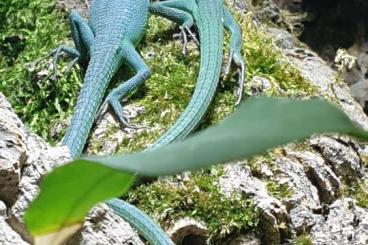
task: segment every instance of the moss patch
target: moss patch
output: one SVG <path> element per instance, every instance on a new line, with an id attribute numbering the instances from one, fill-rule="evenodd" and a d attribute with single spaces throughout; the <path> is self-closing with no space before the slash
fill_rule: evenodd
<path id="1" fill-rule="evenodd" d="M 357 205 L 363 208 L 368 208 L 368 184 L 367 182 L 357 181 L 352 181 L 348 184 L 344 184 L 342 190 L 342 194 L 353 198 L 357 201 Z"/>
<path id="2" fill-rule="evenodd" d="M 226 235 L 254 229 L 258 221 L 258 213 L 251 201 L 246 199 L 232 198 L 229 199 L 220 192 L 217 184 L 218 180 L 222 173 L 221 167 L 218 167 L 211 170 L 203 171 L 195 173 L 187 180 L 175 184 L 163 180 L 152 183 L 154 184 L 140 186 L 129 194 L 128 200 L 142 209 L 157 220 L 163 226 L 168 227 L 174 221 L 182 217 L 191 217 L 197 220 L 205 222 L 210 232 L 210 239 L 214 242 L 224 238 Z"/>
<path id="3" fill-rule="evenodd" d="M 268 181 L 266 185 L 268 192 L 268 193 L 279 200 L 283 200 L 283 199 L 291 197 L 293 194 L 293 192 L 291 188 L 286 184 L 280 184 L 272 181 Z"/>
<path id="4" fill-rule="evenodd" d="M 0 89 L 10 100 L 19 115 L 35 132 L 51 142 L 57 142 L 62 138 L 62 133 L 53 139 L 49 129 L 69 117 L 73 109 L 82 80 L 80 69 L 74 68 L 68 77 L 64 73 L 68 59 L 62 60 L 59 65 L 60 73 L 57 82 L 50 80 L 50 62 L 44 62 L 34 70 L 28 69 L 27 64 L 43 56 L 67 39 L 70 32 L 65 13 L 54 10 L 54 0 L 42 1 L 38 0 L 24 1 L 14 0 L 6 5 L 0 4 L 0 41 Z M 199 53 L 194 44 L 190 42 L 190 51 L 188 56 L 183 56 L 181 42 L 172 40 L 172 34 L 179 31 L 171 23 L 161 18 L 152 16 L 149 21 L 147 32 L 138 49 L 152 71 L 152 77 L 128 99 L 128 103 L 145 106 L 146 112 L 131 123 L 139 125 L 145 124 L 156 129 L 150 133 L 143 133 L 135 138 L 123 141 L 118 151 L 122 153 L 141 150 L 154 141 L 175 122 L 186 106 L 194 89 L 199 67 Z M 184 181 L 177 186 L 164 181 L 159 181 L 149 185 L 142 185 L 130 194 L 129 199 L 165 225 L 178 218 L 188 216 L 207 222 L 213 240 L 219 240 L 227 234 L 255 228 L 258 216 L 253 204 L 247 199 L 228 199 L 218 190 L 217 181 L 222 172 L 217 169 L 193 174 L 190 180 Z M 255 26 L 249 16 L 237 17 L 242 28 L 244 41 L 243 52 L 247 65 L 244 99 L 251 95 L 248 81 L 257 75 L 271 80 L 273 87 L 266 95 L 283 95 L 295 97 L 302 97 L 314 95 L 316 91 L 309 83 L 302 78 L 298 70 L 287 64 L 280 51 L 276 49 L 271 38 L 259 27 Z M 221 120 L 233 111 L 236 98 L 237 77 L 233 72 L 225 82 L 225 88 L 219 87 L 208 114 L 200 128 L 204 128 Z M 132 71 L 123 67 L 111 83 L 110 90 L 133 75 Z M 112 134 L 121 128 L 113 126 L 108 132 Z M 227 55 L 228 35 L 223 48 Z M 98 142 L 92 143 L 98 148 Z M 278 190 L 273 185 L 272 190 Z M 283 196 L 285 191 L 279 191 Z M 14 21 L 18 18 L 22 21 Z"/>
<path id="5" fill-rule="evenodd" d="M 69 32 L 69 28 L 64 15 L 55 9 L 53 0 L 11 0 L 0 3 L 0 91 L 5 94 L 12 104 L 14 109 L 33 131 L 50 141 L 57 141 L 63 136 L 61 135 L 55 138 L 50 137 L 50 128 L 55 124 L 67 118 L 71 113 L 77 97 L 81 81 L 79 69 L 73 70 L 70 76 L 60 76 L 57 82 L 50 80 L 50 64 L 44 63 L 35 70 L 29 68 L 29 63 L 43 56 L 51 50 L 61 44 L 62 40 L 66 38 Z M 65 66 L 65 62 L 61 62 L 61 68 Z"/>
<path id="6" fill-rule="evenodd" d="M 0 89 L 7 96 L 22 119 L 37 133 L 51 142 L 57 142 L 62 138 L 62 133 L 53 138 L 50 131 L 52 127 L 70 116 L 82 81 L 81 76 L 82 72 L 78 69 L 73 69 L 71 75 L 67 76 L 62 72 L 66 67 L 66 60 L 59 63 L 60 75 L 57 82 L 50 80 L 50 63 L 45 62 L 35 70 L 27 69 L 29 63 L 43 56 L 62 43 L 67 38 L 71 41 L 69 27 L 65 13 L 54 10 L 54 1 L 50 0 L 45 1 L 33 0 L 31 1 L 13 1 L 0 5 L 1 28 Z M 146 113 L 137 119 L 134 123 L 147 125 L 158 129 L 153 133 L 143 134 L 131 142 L 124 142 L 118 152 L 128 152 L 140 150 L 152 143 L 166 130 L 174 123 L 186 106 L 194 88 L 197 76 L 199 63 L 199 53 L 194 44 L 191 43 L 189 55 L 185 57 L 181 53 L 182 46 L 179 41 L 172 42 L 172 34 L 177 31 L 170 22 L 155 16 L 150 18 L 146 36 L 138 48 L 152 71 L 152 77 L 127 101 L 146 107 Z M 255 76 L 261 76 L 269 79 L 275 87 L 268 95 L 286 95 L 295 97 L 313 95 L 315 91 L 300 75 L 298 71 L 286 63 L 281 54 L 274 46 L 272 39 L 252 23 L 251 16 L 237 17 L 243 30 L 244 47 L 243 51 L 247 66 L 247 72 L 248 82 Z M 230 76 L 225 83 L 225 88 L 219 88 L 202 128 L 224 119 L 234 109 L 236 85 L 236 76 Z M 133 74 L 124 67 L 113 80 L 110 89 L 127 79 Z M 250 89 L 246 81 L 245 97 L 250 93 Z M 226 38 L 224 50 L 226 55 L 228 44 Z"/>
<path id="7" fill-rule="evenodd" d="M 313 245 L 313 243 L 309 235 L 308 234 L 304 234 L 299 236 L 295 239 L 293 244 L 296 245 Z"/>

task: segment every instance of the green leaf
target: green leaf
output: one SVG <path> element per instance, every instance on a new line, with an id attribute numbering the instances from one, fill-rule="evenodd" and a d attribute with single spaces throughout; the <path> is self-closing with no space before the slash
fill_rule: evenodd
<path id="1" fill-rule="evenodd" d="M 87 212 L 94 204 L 110 198 L 119 196 L 127 191 L 133 179 L 127 172 L 143 175 L 154 176 L 173 174 L 186 170 L 192 170 L 207 167 L 213 164 L 222 163 L 247 158 L 264 152 L 273 147 L 285 144 L 292 141 L 305 139 L 313 134 L 326 133 L 344 133 L 363 139 L 368 139 L 368 133 L 361 130 L 352 123 L 345 114 L 335 107 L 319 99 L 304 101 L 297 101 L 285 98 L 261 98 L 250 99 L 230 117 L 217 126 L 204 131 L 182 142 L 164 146 L 157 150 L 146 151 L 134 154 L 99 158 L 80 159 L 57 169 L 47 176 L 42 183 L 40 194 L 32 204 L 25 215 L 25 222 L 30 232 L 34 235 L 43 235 L 66 227 L 82 221 Z"/>
<path id="2" fill-rule="evenodd" d="M 134 175 L 113 170 L 100 165 L 81 162 L 77 164 L 69 164 L 56 169 L 42 180 L 41 186 L 41 191 L 35 202 L 31 203 L 27 212 L 24 217 L 29 229 L 34 235 L 39 234 L 46 234 L 72 226 L 82 222 L 83 218 L 94 205 L 115 196 L 120 196 L 127 191 L 134 181 Z"/>

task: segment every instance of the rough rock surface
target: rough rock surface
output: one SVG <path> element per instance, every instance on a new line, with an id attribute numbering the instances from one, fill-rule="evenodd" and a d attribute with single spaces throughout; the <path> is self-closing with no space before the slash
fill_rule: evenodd
<path id="1" fill-rule="evenodd" d="M 360 232 L 363 227 L 367 228 L 367 219 L 368 211 L 355 206 L 353 199 L 340 199 L 335 202 L 329 206 L 328 214 L 324 217 L 320 217 L 316 220 L 316 224 L 311 230 L 311 235 L 315 245 L 329 244 L 333 245 L 348 244 L 368 244 L 368 238 L 366 233 L 362 236 L 360 236 Z"/>
<path id="2" fill-rule="evenodd" d="M 14 203 L 16 195 L 18 194 L 21 174 L 21 170 L 24 166 L 26 161 L 26 154 L 25 133 L 22 129 L 22 123 L 11 110 L 11 106 L 6 100 L 4 96 L 0 94 L 0 115 L 0 136 L 0 152 L 3 154 L 0 154 L 0 200 L 4 200 L 6 203 L 10 204 Z"/>
<path id="3" fill-rule="evenodd" d="M 22 239 L 20 235 L 13 230 L 7 222 L 7 215 L 6 213 L 7 209 L 5 203 L 4 203 L 0 201 L 0 244 L 8 245 L 12 244 L 17 245 L 25 245 L 29 244 Z"/>
<path id="4" fill-rule="evenodd" d="M 253 234 L 248 234 L 246 235 L 239 235 L 235 237 L 229 239 L 225 244 L 228 245 L 261 245 L 261 241 Z"/>
<path id="5" fill-rule="evenodd" d="M 291 241 L 294 237 L 305 233 L 309 234 L 313 244 L 368 244 L 368 209 L 359 207 L 354 199 L 345 197 L 343 193 L 343 182 L 347 179 L 368 180 L 367 159 L 367 146 L 359 145 L 345 137 L 314 137 L 305 143 L 305 149 L 291 146 L 285 147 L 282 154 L 274 155 L 269 162 L 260 162 L 259 173 L 255 174 L 246 164 L 240 163 L 225 165 L 224 173 L 219 182 L 221 190 L 230 198 L 233 193 L 252 199 L 260 210 L 260 237 L 256 237 L 252 234 L 242 234 L 236 237 L 230 236 L 225 244 L 278 244 Z M 11 110 L 4 97 L 0 93 L 0 198 L 6 205 L 0 202 L 0 244 L 29 244 L 23 240 L 31 241 L 22 224 L 22 215 L 25 208 L 38 191 L 37 185 L 43 175 L 69 158 L 65 148 L 51 148 L 42 139 L 28 132 L 20 121 Z M 302 76 L 318 88 L 319 94 L 328 97 L 337 104 L 357 123 L 368 130 L 368 119 L 360 106 L 351 96 L 347 85 L 336 82 L 337 72 L 314 53 L 304 47 L 287 31 L 272 28 L 267 31 L 274 37 L 275 43 L 284 53 L 285 59 L 301 71 Z M 102 205 L 92 211 L 87 219 L 81 232 L 69 240 L 67 244 L 144 244 L 125 222 L 111 212 L 106 206 Z M 270 6 L 255 15 L 276 18 L 280 12 L 276 7 L 299 8 L 300 1 L 288 1 L 274 0 L 278 5 Z M 288 187 L 289 194 L 282 197 L 273 196 L 267 188 L 268 181 Z M 269 88 L 269 80 L 262 78 L 255 78 L 252 82 L 254 94 L 260 94 Z M 85 15 L 85 1 L 59 0 L 68 9 L 78 9 Z M 114 121 L 108 116 L 95 131 L 96 138 L 103 137 L 108 129 L 105 125 Z M 233 1 L 241 12 L 250 7 L 249 2 L 239 0 Z M 104 145 L 105 153 L 109 153 L 118 145 L 114 142 Z M 181 226 L 178 230 L 184 230 Z"/>
<path id="6" fill-rule="evenodd" d="M 23 239 L 31 243 L 32 239 L 26 231 L 22 219 L 25 210 L 31 200 L 35 197 L 38 192 L 38 187 L 41 177 L 56 167 L 70 159 L 70 155 L 67 147 L 50 147 L 38 136 L 29 132 L 20 121 L 12 110 L 2 94 L 0 92 L 0 120 L 2 126 L 0 130 L 0 142 L 9 142 L 0 148 L 0 167 L 1 171 L 8 171 L 11 178 L 1 178 L 0 181 L 2 190 L 0 198 L 0 244 L 28 244 L 21 239 Z M 129 225 L 105 206 L 94 209 L 88 216 L 81 232 L 73 237 L 67 244 L 143 244 L 138 236 Z M 10 216 L 5 216 L 7 212 Z M 2 235 L 3 231 L 7 235 Z M 5 202 L 7 206 L 2 203 Z"/>
<path id="7" fill-rule="evenodd" d="M 225 166 L 224 171 L 224 175 L 220 178 L 219 185 L 224 194 L 230 198 L 233 193 L 237 193 L 240 197 L 244 194 L 252 199 L 257 207 L 261 210 L 261 224 L 260 228 L 263 235 L 263 241 L 266 241 L 270 244 L 280 244 L 282 231 L 279 231 L 283 224 L 288 224 L 289 217 L 287 211 L 286 206 L 281 202 L 275 198 L 269 195 L 265 184 L 259 179 L 252 176 L 249 168 L 242 164 L 230 164 Z"/>
<path id="8" fill-rule="evenodd" d="M 194 239 L 196 240 L 195 244 L 199 244 L 204 243 L 204 242 L 208 237 L 208 230 L 206 226 L 200 222 L 197 221 L 189 218 L 185 218 L 177 221 L 176 221 L 172 227 L 168 229 L 168 233 L 171 238 L 175 243 L 176 244 L 182 244 L 184 239 L 190 236 Z"/>

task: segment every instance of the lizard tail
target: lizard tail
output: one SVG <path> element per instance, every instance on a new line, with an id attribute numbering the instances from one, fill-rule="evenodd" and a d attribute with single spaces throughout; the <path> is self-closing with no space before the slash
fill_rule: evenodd
<path id="1" fill-rule="evenodd" d="M 219 5 L 215 7 L 199 6 L 198 8 L 200 12 L 194 16 L 199 32 L 201 42 L 200 49 L 200 69 L 196 87 L 193 95 L 187 107 L 175 124 L 160 138 L 150 147 L 151 150 L 159 147 L 182 139 L 189 135 L 198 125 L 206 112 L 214 96 L 220 77 L 222 62 L 222 56 L 223 32 L 224 34 L 222 19 L 221 17 L 223 13 L 222 1 L 214 1 L 209 4 Z M 200 0 L 198 4 L 202 4 Z M 211 11 L 206 10 L 211 9 Z"/>
<path id="2" fill-rule="evenodd" d="M 113 56 L 114 52 L 102 52 L 96 51 L 94 55 L 92 55 L 91 60 L 86 73 L 84 81 L 84 85 L 81 90 L 74 113 L 72 117 L 70 126 L 67 131 L 63 139 L 62 144 L 68 146 L 69 149 L 73 158 L 80 156 L 82 152 L 95 118 L 108 84 L 113 74 L 114 66 L 118 65 Z"/>

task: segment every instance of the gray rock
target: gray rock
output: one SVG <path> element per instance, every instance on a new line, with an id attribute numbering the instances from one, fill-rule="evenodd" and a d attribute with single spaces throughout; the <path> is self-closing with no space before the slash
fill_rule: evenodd
<path id="1" fill-rule="evenodd" d="M 299 205 L 302 203 L 311 209 L 318 209 L 321 205 L 318 193 L 318 189 L 312 183 L 309 179 L 307 175 L 303 165 L 297 160 L 290 157 L 280 157 L 275 160 L 275 162 L 278 167 L 278 174 L 276 179 L 275 179 L 277 183 L 283 184 L 287 184 L 291 189 L 293 193 L 292 197 L 285 200 L 289 209 L 291 209 Z"/>
<path id="2" fill-rule="evenodd" d="M 23 214 L 28 205 L 35 197 L 39 191 L 38 184 L 43 176 L 55 168 L 70 160 L 70 154 L 67 147 L 51 147 L 42 139 L 36 135 L 29 132 L 11 109 L 9 104 L 0 92 L 0 115 L 1 121 L 7 122 L 1 124 L 0 135 L 0 142 L 7 139 L 16 139 L 17 144 L 10 144 L 6 147 L 0 147 L 1 166 L 18 166 L 13 168 L 14 178 L 19 180 L 15 182 L 3 181 L 1 184 L 5 183 L 6 193 L 13 193 L 12 202 L 7 199 L 10 204 L 8 210 L 0 201 L 0 244 L 28 244 L 24 240 L 31 242 L 32 238 L 27 232 L 23 223 Z M 143 244 L 137 234 L 132 230 L 128 224 L 110 210 L 106 206 L 92 210 L 80 233 L 73 237 L 67 244 Z M 5 217 L 5 213 L 9 213 L 9 217 Z M 2 117 L 6 116 L 6 120 Z M 13 155 L 9 154 L 10 151 Z"/>
<path id="3" fill-rule="evenodd" d="M 25 242 L 18 233 L 15 232 L 9 225 L 6 220 L 7 219 L 6 212 L 6 207 L 4 203 L 0 201 L 0 244 L 7 245 L 27 245 L 30 243 Z"/>
<path id="4" fill-rule="evenodd" d="M 318 88 L 320 93 L 326 96 L 329 96 L 335 100 L 343 111 L 348 115 L 351 120 L 355 122 L 363 128 L 368 130 L 368 119 L 363 110 L 351 95 L 348 87 L 344 84 L 339 84 L 335 82 L 337 75 L 335 71 L 313 52 L 305 49 L 297 48 L 299 49 L 287 50 L 284 51 L 290 63 L 300 70 L 302 76 L 312 84 Z"/>
<path id="5" fill-rule="evenodd" d="M 347 178 L 351 177 L 355 178 L 361 176 L 361 169 L 360 158 L 357 152 L 357 150 L 352 143 L 349 146 L 349 142 L 345 142 L 342 140 L 338 140 L 328 137 L 318 137 L 311 141 L 312 145 L 319 148 L 323 157 L 328 161 L 337 175 Z"/>
<path id="6" fill-rule="evenodd" d="M 5 99 L 4 95 L 0 93 L 0 199 L 10 205 L 15 202 L 15 199 L 18 193 L 21 174 L 21 170 L 24 166 L 27 158 L 26 152 L 27 150 L 25 142 L 25 132 L 21 122 L 12 110 L 9 103 Z"/>
<path id="7" fill-rule="evenodd" d="M 296 233 L 298 235 L 306 233 L 309 233 L 310 229 L 315 225 L 319 216 L 314 214 L 312 210 L 304 204 L 301 204 L 296 206 L 289 211 L 290 218 L 292 226 Z"/>
<path id="8" fill-rule="evenodd" d="M 338 195 L 341 186 L 341 182 L 336 175 L 321 156 L 315 153 L 306 151 L 304 152 L 288 152 L 289 156 L 295 157 L 302 163 L 303 163 L 306 169 L 307 178 L 317 187 L 320 201 L 326 203 L 330 203 L 335 200 Z"/>
<path id="9" fill-rule="evenodd" d="M 265 78 L 256 76 L 257 77 L 253 77 L 251 81 L 249 82 L 252 94 L 255 95 L 260 95 L 268 91 L 272 88 L 272 84 L 271 84 L 270 80 L 269 80 Z"/>
<path id="10" fill-rule="evenodd" d="M 261 242 L 255 235 L 251 234 L 248 234 L 244 235 L 239 235 L 235 237 L 229 239 L 224 243 L 221 244 L 223 245 L 259 245 L 263 244 Z"/>
<path id="11" fill-rule="evenodd" d="M 121 218 L 113 213 L 106 205 L 102 204 L 92 210 L 86 218 L 86 220 L 81 231 L 70 239 L 65 245 L 116 245 L 125 244 L 144 245 L 144 244 L 137 235 L 135 231 L 131 228 L 129 224 Z"/>
<path id="12" fill-rule="evenodd" d="M 174 242 L 176 244 L 182 244 L 184 239 L 190 237 L 194 240 L 192 240 L 194 244 L 205 244 L 205 242 L 208 237 L 208 230 L 206 226 L 202 223 L 196 220 L 189 218 L 184 218 L 174 222 L 173 226 L 168 229 L 168 233 L 171 238 Z"/>
<path id="13" fill-rule="evenodd" d="M 239 13 L 244 14 L 248 11 L 249 7 L 250 4 L 249 4 L 247 0 L 226 0 L 228 4 L 228 6 L 233 6 Z"/>
<path id="14" fill-rule="evenodd" d="M 260 226 L 262 237 L 262 244 L 280 244 L 283 233 L 288 233 L 289 217 L 285 206 L 278 200 L 268 194 L 266 186 L 262 181 L 254 177 L 252 177 L 249 169 L 242 165 L 236 164 L 232 164 L 224 166 L 224 174 L 219 181 L 219 185 L 222 192 L 230 198 L 234 192 L 240 196 L 244 194 L 253 200 L 257 208 L 261 209 Z"/>
<path id="15" fill-rule="evenodd" d="M 56 7 L 62 10 L 67 11 L 75 10 L 79 12 L 83 17 L 87 17 L 88 15 L 88 9 L 92 2 L 92 0 L 57 0 L 56 3 Z"/>
<path id="16" fill-rule="evenodd" d="M 90 139 L 86 151 L 88 154 L 109 155 L 116 153 L 118 148 L 125 139 L 131 139 L 135 137 L 139 134 L 150 129 L 145 127 L 139 128 L 138 129 L 132 128 L 123 127 L 117 119 L 110 111 L 106 111 L 102 117 L 96 122 L 96 126 L 92 129 Z M 124 107 L 124 116 L 128 123 L 134 118 L 145 112 L 144 107 L 140 106 L 140 107 L 128 105 Z M 139 127 L 140 125 L 136 125 Z"/>
<path id="17" fill-rule="evenodd" d="M 280 48 L 286 50 L 295 48 L 296 46 L 300 46 L 300 44 L 296 37 L 291 34 L 287 31 L 282 29 L 269 27 L 271 28 L 267 28 L 266 30 L 273 38 L 275 45 Z"/>
<path id="18" fill-rule="evenodd" d="M 319 218 L 316 224 L 311 230 L 311 235 L 313 244 L 319 245 L 332 244 L 330 245 L 351 244 L 365 244 L 368 240 L 368 230 L 366 229 L 367 225 L 366 219 L 368 216 L 367 210 L 357 209 L 352 199 L 347 198 L 338 200 L 331 205 L 327 216 Z"/>
<path id="19" fill-rule="evenodd" d="M 10 210 L 10 214 L 9 221 L 12 226 L 22 237 L 28 241 L 32 241 L 31 236 L 26 231 L 26 229 L 23 223 L 23 215 L 30 202 L 35 198 L 39 191 L 38 185 L 42 177 L 43 176 L 55 168 L 70 160 L 70 154 L 67 147 L 51 148 L 39 137 L 31 134 L 27 139 L 27 144 L 29 151 L 27 165 L 22 172 L 22 177 L 19 188 L 19 194 L 17 200 Z"/>
<path id="20" fill-rule="evenodd" d="M 354 222 L 355 234 L 355 240 L 356 244 L 368 244 L 368 209 L 364 209 L 359 207 L 355 207 L 355 218 Z"/>

